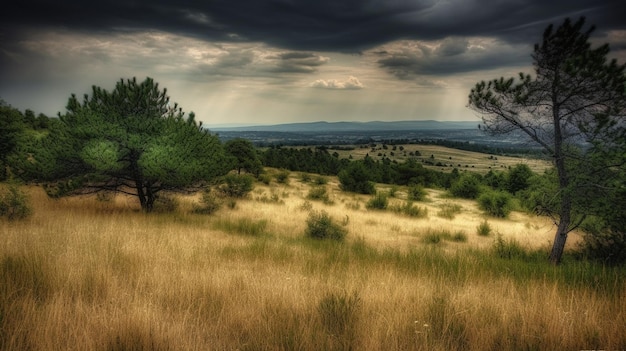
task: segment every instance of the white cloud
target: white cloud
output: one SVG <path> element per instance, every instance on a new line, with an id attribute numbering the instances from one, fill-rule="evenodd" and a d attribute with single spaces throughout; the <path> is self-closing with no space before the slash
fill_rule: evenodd
<path id="1" fill-rule="evenodd" d="M 310 86 L 314 88 L 330 89 L 337 90 L 354 90 L 363 89 L 364 85 L 359 81 L 359 79 L 351 75 L 347 80 L 341 81 L 333 79 L 326 80 L 322 79 L 319 79 L 311 83 Z"/>

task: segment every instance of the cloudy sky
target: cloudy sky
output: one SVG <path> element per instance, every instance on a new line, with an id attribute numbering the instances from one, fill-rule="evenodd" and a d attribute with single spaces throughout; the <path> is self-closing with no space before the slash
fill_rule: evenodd
<path id="1" fill-rule="evenodd" d="M 468 91 L 478 81 L 532 71 L 531 51 L 548 24 L 559 25 L 567 17 L 575 19 L 585 15 L 589 24 L 596 24 L 594 43 L 610 43 L 613 57 L 626 63 L 626 24 L 623 1 L 571 0 L 327 0 L 152 0 L 76 1 L 20 0 L 0 11 L 0 98 L 15 107 L 53 115 L 63 111 L 69 95 L 89 93 L 93 84 L 110 90 L 120 78 L 154 78 L 185 111 L 192 111 L 206 124 L 269 124 L 311 121 L 435 120 L 473 120 L 478 118 L 466 107 Z"/>

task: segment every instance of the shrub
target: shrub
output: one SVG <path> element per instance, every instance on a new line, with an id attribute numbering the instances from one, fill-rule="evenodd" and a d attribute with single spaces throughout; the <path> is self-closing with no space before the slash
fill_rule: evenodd
<path id="1" fill-rule="evenodd" d="M 489 191 L 491 192 L 483 193 L 478 199 L 479 207 L 490 215 L 495 217 L 504 218 L 508 217 L 509 213 L 510 213 L 512 208 L 511 199 L 511 195 L 505 192 L 499 191 Z"/>
<path id="2" fill-rule="evenodd" d="M 488 236 L 490 235 L 492 230 L 490 224 L 486 221 L 488 220 L 484 220 L 477 228 L 477 234 L 480 236 Z"/>
<path id="3" fill-rule="evenodd" d="M 453 183 L 449 190 L 450 194 L 456 197 L 464 198 L 469 199 L 474 199 L 478 197 L 481 191 L 481 184 L 479 179 L 477 175 L 470 174 L 466 173 L 461 176 L 455 183 Z"/>
<path id="4" fill-rule="evenodd" d="M 314 183 L 317 185 L 326 185 L 328 182 L 327 178 L 323 176 L 320 175 L 315 178 Z"/>
<path id="5" fill-rule="evenodd" d="M 300 181 L 303 183 L 307 183 L 311 181 L 312 179 L 310 174 L 308 173 L 302 172 L 304 173 L 300 173 Z"/>
<path id="6" fill-rule="evenodd" d="M 213 225 L 216 229 L 224 231 L 229 233 L 246 235 L 251 236 L 259 236 L 264 234 L 267 226 L 267 220 L 264 219 L 257 221 L 247 218 L 240 218 L 242 219 L 235 220 L 221 219 L 213 223 Z"/>
<path id="7" fill-rule="evenodd" d="M 584 258 L 599 261 L 611 265 L 616 265 L 626 263 L 626 232 L 624 229 L 620 230 L 615 230 L 608 227 L 603 219 L 596 217 L 590 217 L 580 226 L 584 233 L 583 239 L 578 248 L 579 252 Z"/>
<path id="8" fill-rule="evenodd" d="M 259 181 L 260 181 L 266 185 L 268 185 L 270 184 L 272 179 L 270 175 L 266 174 L 262 174 L 258 176 Z"/>
<path id="9" fill-rule="evenodd" d="M 275 177 L 277 183 L 284 184 L 288 184 L 289 182 L 289 171 L 285 170 L 282 170 L 276 174 Z"/>
<path id="10" fill-rule="evenodd" d="M 14 220 L 23 219 L 31 215 L 32 210 L 28 196 L 15 185 L 9 185 L 7 189 L 0 188 L 0 217 L 4 217 L 10 220 Z"/>
<path id="11" fill-rule="evenodd" d="M 347 230 L 334 222 L 327 212 L 323 211 L 318 212 L 313 210 L 306 221 L 307 225 L 305 232 L 306 236 L 316 239 L 331 239 L 339 241 L 343 240 L 347 234 Z"/>
<path id="12" fill-rule="evenodd" d="M 423 187 L 420 185 L 413 185 L 408 188 L 407 196 L 408 200 L 417 201 L 422 201 L 426 199 L 427 194 Z"/>
<path id="13" fill-rule="evenodd" d="M 325 186 L 317 186 L 310 189 L 307 196 L 307 199 L 323 201 L 325 203 L 329 203 L 331 202 L 327 193 L 327 190 Z"/>
<path id="14" fill-rule="evenodd" d="M 506 259 L 526 259 L 529 255 L 526 249 L 523 248 L 516 240 L 512 239 L 506 240 L 500 235 L 498 235 L 492 249 L 494 254 L 498 257 Z"/>
<path id="15" fill-rule="evenodd" d="M 229 174 L 224 177 L 224 183 L 218 188 L 223 195 L 231 197 L 242 198 L 246 196 L 249 192 L 253 190 L 254 186 L 254 178 L 250 175 L 245 175 Z"/>
<path id="16" fill-rule="evenodd" d="M 384 210 L 388 207 L 388 202 L 387 195 L 381 192 L 379 192 L 374 196 L 367 202 L 366 207 L 367 209 Z"/>
<path id="17" fill-rule="evenodd" d="M 217 196 L 211 191 L 211 188 L 206 188 L 202 193 L 200 201 L 200 205 L 194 205 L 193 212 L 200 214 L 211 214 L 217 211 L 221 207 L 221 203 Z"/>
<path id="18" fill-rule="evenodd" d="M 388 196 L 392 198 L 395 198 L 398 190 L 398 187 L 395 185 L 392 185 L 388 191 Z"/>
<path id="19" fill-rule="evenodd" d="M 412 204 L 414 203 L 408 199 L 403 205 L 399 206 L 391 206 L 390 209 L 394 212 L 403 214 L 412 217 L 423 218 L 427 217 L 428 212 L 426 208 L 421 208 Z"/>
<path id="20" fill-rule="evenodd" d="M 343 170 L 339 172 L 338 177 L 341 184 L 340 186 L 342 190 L 364 194 L 375 194 L 375 186 L 370 180 L 370 172 L 362 162 L 353 161 Z"/>

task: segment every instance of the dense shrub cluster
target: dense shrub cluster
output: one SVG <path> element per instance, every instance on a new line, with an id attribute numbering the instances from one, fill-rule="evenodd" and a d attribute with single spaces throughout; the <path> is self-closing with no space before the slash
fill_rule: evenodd
<path id="1" fill-rule="evenodd" d="M 347 230 L 338 224 L 334 222 L 327 212 L 323 211 L 318 212 L 312 210 L 306 222 L 307 226 L 304 234 L 308 237 L 316 239 L 331 239 L 339 241 L 343 240 L 347 234 Z"/>
<path id="2" fill-rule="evenodd" d="M 512 209 L 512 203 L 511 205 L 512 198 L 510 194 L 502 191 L 489 191 L 480 195 L 478 199 L 478 203 L 480 208 L 485 211 L 490 215 L 496 217 L 503 218 L 507 218 L 510 213 Z"/>
<path id="3" fill-rule="evenodd" d="M 219 187 L 219 191 L 226 196 L 237 198 L 242 198 L 246 196 L 249 192 L 253 190 L 254 186 L 254 178 L 249 175 L 245 175 L 229 174 L 224 177 L 224 183 Z"/>

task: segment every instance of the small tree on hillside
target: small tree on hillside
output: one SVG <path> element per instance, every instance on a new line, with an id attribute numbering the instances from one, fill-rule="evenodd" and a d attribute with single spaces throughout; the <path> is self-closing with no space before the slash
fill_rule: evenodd
<path id="1" fill-rule="evenodd" d="M 594 149 L 604 149 L 602 145 L 614 143 L 624 143 L 624 121 L 626 102 L 625 95 L 626 77 L 624 73 L 625 65 L 618 65 L 615 60 L 607 62 L 609 48 L 606 44 L 594 49 L 590 47 L 589 38 L 595 27 L 582 31 L 586 20 L 582 18 L 574 23 L 567 19 L 555 30 L 551 25 L 544 31 L 542 44 L 535 44 L 533 58 L 536 77 L 521 73 L 518 80 L 501 78 L 476 84 L 469 96 L 469 107 L 481 114 L 486 130 L 495 134 L 521 131 L 542 147 L 552 157 L 557 173 L 559 193 L 558 226 L 549 260 L 556 265 L 560 262 L 568 233 L 582 222 L 583 217 L 573 217 L 572 211 L 575 206 L 576 193 L 591 188 L 598 190 L 588 194 L 598 194 L 612 185 L 605 180 L 590 175 L 623 166 L 623 154 L 617 164 L 596 161 Z M 607 173 L 617 175 L 616 171 Z"/>
<path id="2" fill-rule="evenodd" d="M 235 158 L 236 162 L 235 167 L 239 175 L 242 170 L 253 174 L 257 177 L 262 172 L 263 168 L 262 164 L 252 143 L 248 140 L 240 138 L 238 138 L 227 141 L 224 146 L 227 154 Z"/>
<path id="3" fill-rule="evenodd" d="M 161 90 L 150 77 L 139 84 L 134 78 L 130 80 L 120 80 L 112 92 L 93 86 L 92 96 L 85 95 L 81 103 L 73 94 L 67 103 L 67 112 L 60 116 L 60 123 L 54 124 L 48 137 L 43 139 L 36 149 L 32 151 L 33 162 L 29 162 L 32 177 L 45 181 L 48 193 L 53 196 L 85 194 L 107 191 L 129 194 L 137 197 L 144 211 L 151 212 L 157 195 L 160 191 L 187 191 L 200 189 L 196 186 L 217 176 L 225 174 L 230 168 L 230 163 L 219 140 L 195 122 L 193 112 L 185 120 L 183 111 L 175 104 L 171 106 L 165 89 Z"/>

